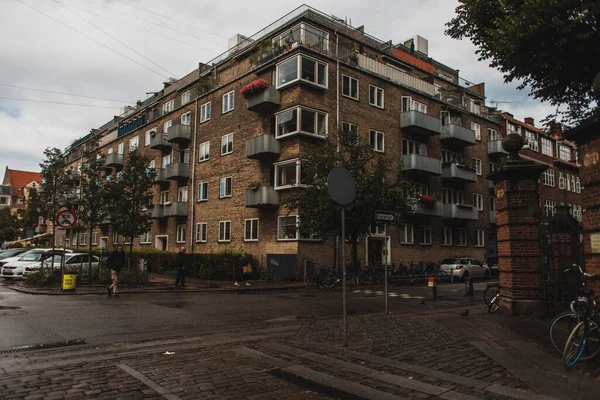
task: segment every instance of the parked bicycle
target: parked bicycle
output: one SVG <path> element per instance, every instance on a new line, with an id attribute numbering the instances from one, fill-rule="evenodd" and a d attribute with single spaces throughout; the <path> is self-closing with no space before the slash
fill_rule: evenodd
<path id="1" fill-rule="evenodd" d="M 310 290 L 314 290 L 318 288 L 317 278 L 315 274 L 315 263 L 311 260 L 306 259 L 304 262 L 304 283 L 306 288 Z"/>
<path id="2" fill-rule="evenodd" d="M 486 289 L 484 292 L 484 301 L 485 303 L 488 307 L 489 308 L 492 301 L 495 298 L 499 291 L 499 283 L 490 283 L 486 284 Z"/>

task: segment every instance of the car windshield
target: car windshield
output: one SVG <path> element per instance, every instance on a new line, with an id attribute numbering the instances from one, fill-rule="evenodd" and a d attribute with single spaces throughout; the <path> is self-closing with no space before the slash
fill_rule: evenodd
<path id="1" fill-rule="evenodd" d="M 43 252 L 32 252 L 27 254 L 26 254 L 19 259 L 19 261 L 41 261 L 44 254 Z"/>
<path id="2" fill-rule="evenodd" d="M 62 255 L 59 254 L 57 255 L 52 256 L 52 258 L 49 258 L 44 261 L 44 263 L 50 265 L 51 263 L 56 264 L 60 264 Z"/>
<path id="3" fill-rule="evenodd" d="M 454 258 L 447 258 L 449 259 L 444 259 L 442 262 L 442 264 L 456 264 L 460 261 L 458 259 Z"/>

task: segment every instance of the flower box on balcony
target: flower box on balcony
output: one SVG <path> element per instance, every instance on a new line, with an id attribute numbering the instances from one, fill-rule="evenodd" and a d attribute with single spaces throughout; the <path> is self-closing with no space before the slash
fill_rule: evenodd
<path id="1" fill-rule="evenodd" d="M 269 82 L 264 79 L 258 79 L 242 87 L 240 91 L 243 97 L 247 99 L 252 96 L 264 92 L 270 86 Z"/>
<path id="2" fill-rule="evenodd" d="M 432 205 L 436 203 L 436 199 L 427 195 L 420 195 L 418 200 L 419 200 L 420 203 L 424 205 Z"/>
<path id="3" fill-rule="evenodd" d="M 473 206 L 474 205 L 470 205 L 465 203 L 456 203 L 457 208 L 458 207 L 465 208 L 472 208 Z"/>

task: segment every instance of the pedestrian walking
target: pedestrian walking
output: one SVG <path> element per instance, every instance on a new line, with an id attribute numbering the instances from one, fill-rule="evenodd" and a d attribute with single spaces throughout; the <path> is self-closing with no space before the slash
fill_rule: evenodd
<path id="1" fill-rule="evenodd" d="M 179 251 L 176 258 L 175 262 L 176 272 L 176 280 L 174 286 L 175 290 L 181 281 L 181 287 L 185 287 L 185 275 L 184 271 L 185 265 L 185 246 L 182 246 Z"/>
<path id="2" fill-rule="evenodd" d="M 111 271 L 111 279 L 112 283 L 107 290 L 109 298 L 114 294 L 115 298 L 118 298 L 119 296 L 117 284 L 118 284 L 118 274 L 122 269 L 126 261 L 126 257 L 121 244 L 117 244 L 117 249 L 112 252 L 107 258 L 106 265 Z"/>

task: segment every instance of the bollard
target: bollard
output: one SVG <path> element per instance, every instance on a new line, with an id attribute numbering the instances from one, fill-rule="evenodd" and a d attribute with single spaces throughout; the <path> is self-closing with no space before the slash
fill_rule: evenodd
<path id="1" fill-rule="evenodd" d="M 465 278 L 465 292 L 466 290 L 465 296 L 473 296 L 474 294 L 473 282 L 472 281 L 470 277 L 466 277 L 468 278 Z"/>
<path id="2" fill-rule="evenodd" d="M 428 277 L 428 297 L 431 299 L 436 300 L 437 298 L 437 285 L 436 278 L 434 277 Z"/>
<path id="3" fill-rule="evenodd" d="M 454 273 L 453 275 L 454 270 L 452 267 L 450 270 L 450 279 L 451 283 L 454 283 Z"/>

